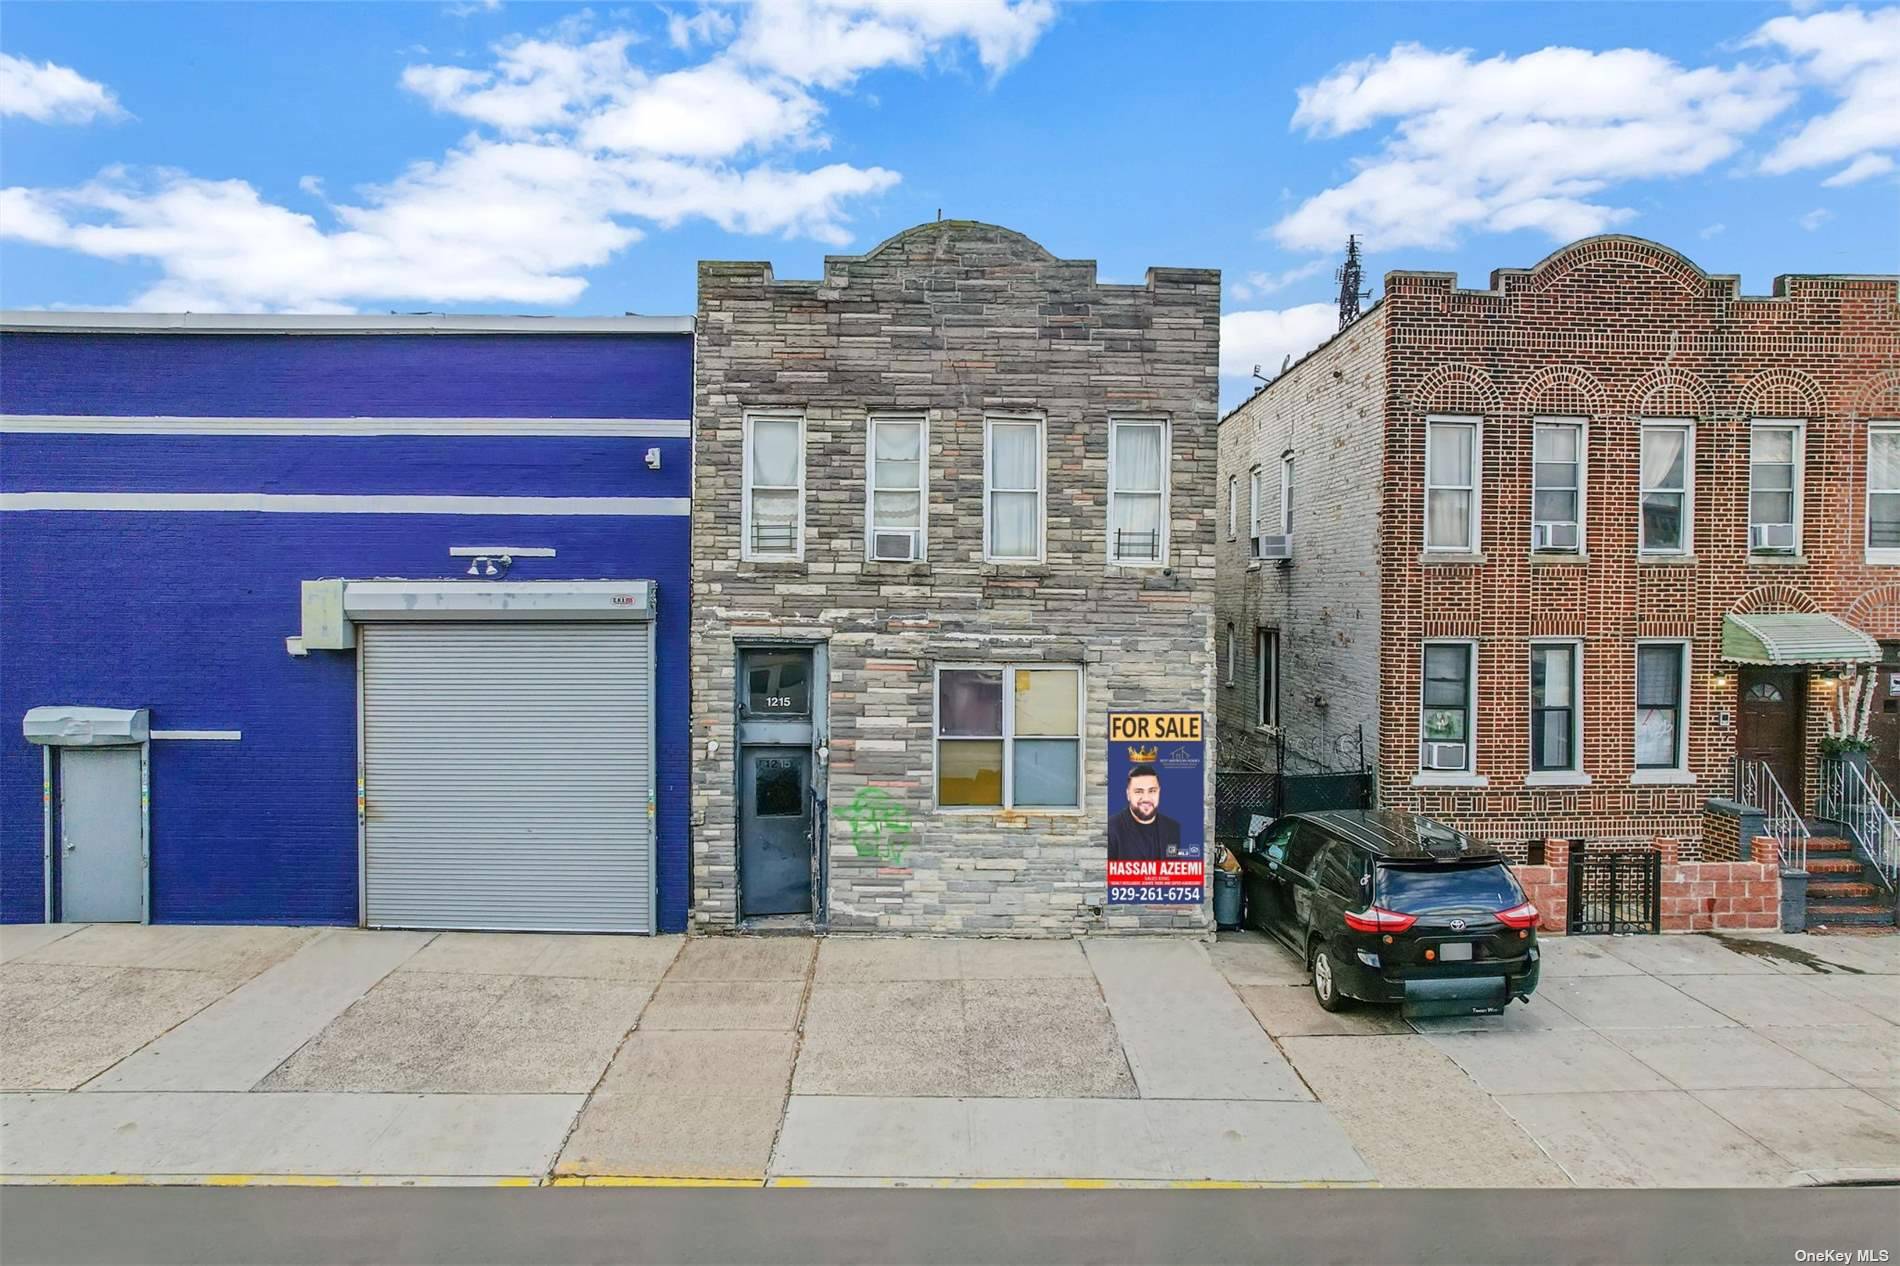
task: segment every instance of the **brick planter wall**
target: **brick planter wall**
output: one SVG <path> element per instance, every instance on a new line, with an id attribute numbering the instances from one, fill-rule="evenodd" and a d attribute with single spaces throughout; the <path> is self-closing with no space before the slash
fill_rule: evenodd
<path id="1" fill-rule="evenodd" d="M 1680 861 L 1680 841 L 1657 838 L 1654 846 L 1663 853 L 1661 872 L 1661 927 L 1663 932 L 1694 932 L 1716 930 L 1775 930 L 1780 924 L 1781 876 L 1776 842 L 1770 837 L 1755 837 L 1751 843 L 1752 860 L 1728 862 Z M 1539 934 L 1563 935 L 1567 930 L 1570 841 L 1550 839 L 1544 843 L 1544 865 L 1514 865 L 1512 869 L 1529 899 L 1539 907 Z"/>

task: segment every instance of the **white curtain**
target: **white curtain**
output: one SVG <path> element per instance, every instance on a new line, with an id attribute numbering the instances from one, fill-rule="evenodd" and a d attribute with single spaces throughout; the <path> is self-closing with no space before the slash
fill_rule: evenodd
<path id="1" fill-rule="evenodd" d="M 1039 428 L 1033 425 L 999 424 L 992 428 L 990 452 L 991 520 L 991 554 L 1001 557 L 1034 557 L 1038 551 L 1040 509 Z"/>
<path id="2" fill-rule="evenodd" d="M 1644 489 L 1659 490 L 1678 490 L 1684 487 L 1684 461 L 1686 445 L 1686 431 L 1674 428 L 1648 428 L 1643 431 L 1641 473 L 1641 484 Z"/>
<path id="3" fill-rule="evenodd" d="M 1877 490 L 1900 490 L 1900 432 L 1890 431 L 1872 431 L 1869 438 L 1870 487 Z"/>
<path id="4" fill-rule="evenodd" d="M 1437 425 L 1432 427 L 1429 437 L 1429 460 L 1428 483 L 1434 486 L 1468 487 L 1472 485 L 1474 428 L 1462 425 Z"/>
<path id="5" fill-rule="evenodd" d="M 802 455 L 799 450 L 799 423 L 795 420 L 756 419 L 752 425 L 751 479 L 754 486 L 794 487 L 798 485 Z"/>
<path id="6" fill-rule="evenodd" d="M 1115 455 L 1115 487 L 1118 492 L 1161 492 L 1163 467 L 1162 426 L 1146 424 L 1122 424 L 1117 427 Z"/>
<path id="7" fill-rule="evenodd" d="M 1469 534 L 1471 495 L 1468 491 L 1431 490 L 1428 495 L 1427 518 L 1427 544 L 1438 547 L 1465 547 L 1471 545 Z"/>
<path id="8" fill-rule="evenodd" d="M 921 428 L 918 423 L 878 423 L 875 429 L 874 477 L 877 488 L 881 490 L 916 489 L 920 487 L 921 461 Z"/>

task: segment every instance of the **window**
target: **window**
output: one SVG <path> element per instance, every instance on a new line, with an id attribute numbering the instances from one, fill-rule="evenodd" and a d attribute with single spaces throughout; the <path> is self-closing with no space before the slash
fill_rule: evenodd
<path id="1" fill-rule="evenodd" d="M 1227 536 L 1230 541 L 1238 539 L 1238 477 L 1230 475 L 1227 482 Z"/>
<path id="2" fill-rule="evenodd" d="M 1420 722 L 1420 769 L 1429 772 L 1470 773 L 1473 767 L 1470 723 L 1474 703 L 1473 644 L 1465 642 L 1449 643 L 1426 643 L 1423 649 L 1423 675 Z"/>
<path id="3" fill-rule="evenodd" d="M 748 416 L 745 420 L 744 443 L 744 480 L 742 514 L 742 559 L 793 560 L 802 558 L 804 517 L 804 422 L 800 416 Z"/>
<path id="4" fill-rule="evenodd" d="M 1282 456 L 1280 478 L 1281 534 L 1290 538 L 1293 533 L 1293 492 L 1294 458 L 1290 453 Z"/>
<path id="5" fill-rule="evenodd" d="M 936 770 L 938 807 L 949 809 L 1079 808 L 1081 780 L 1080 762 L 1081 672 L 1074 667 L 997 665 L 940 668 L 937 675 Z"/>
<path id="6" fill-rule="evenodd" d="M 1636 764 L 1638 768 L 1681 769 L 1684 763 L 1681 723 L 1684 705 L 1686 643 L 1639 643 L 1637 649 L 1636 716 Z"/>
<path id="7" fill-rule="evenodd" d="M 868 468 L 867 553 L 872 560 L 912 561 L 925 559 L 926 425 L 921 418 L 871 418 L 867 448 Z"/>
<path id="8" fill-rule="evenodd" d="M 1249 497 L 1249 514 L 1250 556 L 1256 559 L 1261 558 L 1262 487 L 1261 470 L 1255 466 L 1250 472 Z"/>
<path id="9" fill-rule="evenodd" d="M 985 474 L 986 529 L 986 558 L 995 561 L 1039 561 L 1042 556 L 1043 516 L 1043 461 L 1042 422 L 1036 419 L 990 419 L 988 426 Z"/>
<path id="10" fill-rule="evenodd" d="M 1579 768 L 1578 696 L 1580 683 L 1578 643 L 1570 642 L 1531 645 L 1531 767 L 1533 771 L 1573 771 Z"/>
<path id="11" fill-rule="evenodd" d="M 1801 424 L 1757 423 L 1752 427 L 1750 442 L 1750 485 L 1749 550 L 1762 553 L 1795 553 L 1799 546 Z"/>
<path id="12" fill-rule="evenodd" d="M 1643 423 L 1640 471 L 1640 551 L 1660 553 L 1686 553 L 1690 550 L 1691 499 L 1691 472 L 1693 468 L 1692 428 L 1686 422 Z"/>
<path id="13" fill-rule="evenodd" d="M 743 652 L 742 665 L 744 688 L 741 696 L 742 714 L 748 719 L 774 719 L 807 718 L 811 716 L 811 690 L 812 652 L 804 649 L 771 650 L 767 649 L 753 649 Z"/>
<path id="14" fill-rule="evenodd" d="M 1109 560 L 1118 563 L 1161 563 L 1166 557 L 1166 495 L 1169 449 L 1166 423 L 1159 420 L 1111 421 L 1109 464 Z"/>
<path id="15" fill-rule="evenodd" d="M 1876 561 L 1900 562 L 1900 423 L 1875 423 L 1869 430 L 1867 468 L 1867 529 L 1866 546 L 1869 556 Z"/>
<path id="16" fill-rule="evenodd" d="M 1280 675 L 1279 671 L 1280 649 L 1280 635 L 1277 629 L 1261 629 L 1257 631 L 1256 656 L 1256 724 L 1263 728 L 1277 727 L 1280 722 Z"/>
<path id="17" fill-rule="evenodd" d="M 1425 539 L 1426 549 L 1470 553 L 1477 552 L 1479 537 L 1479 426 L 1475 421 L 1433 419 L 1427 424 Z"/>
<path id="18" fill-rule="evenodd" d="M 1572 422 L 1539 422 L 1534 427 L 1533 456 L 1532 548 L 1533 552 L 1578 553 L 1582 550 L 1584 433 L 1583 424 Z"/>
<path id="19" fill-rule="evenodd" d="M 1226 627 L 1226 656 L 1224 684 L 1229 688 L 1235 685 L 1236 656 L 1236 633 L 1234 624 L 1230 623 Z"/>

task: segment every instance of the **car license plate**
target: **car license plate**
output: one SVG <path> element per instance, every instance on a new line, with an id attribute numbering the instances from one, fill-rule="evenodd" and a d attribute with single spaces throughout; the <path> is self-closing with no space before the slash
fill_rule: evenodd
<path id="1" fill-rule="evenodd" d="M 1439 957 L 1441 961 L 1470 961 L 1473 957 L 1473 947 L 1471 943 L 1462 942 L 1460 943 L 1444 943 L 1439 946 Z"/>

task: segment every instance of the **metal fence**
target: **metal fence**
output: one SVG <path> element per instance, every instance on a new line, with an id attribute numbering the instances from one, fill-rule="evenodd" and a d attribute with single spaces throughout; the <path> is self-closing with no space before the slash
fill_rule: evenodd
<path id="1" fill-rule="evenodd" d="M 1581 846 L 1572 849 L 1569 860 L 1567 929 L 1572 935 L 1650 933 L 1660 932 L 1660 904 L 1661 852 L 1654 849 L 1616 849 L 1595 851 Z"/>
<path id="2" fill-rule="evenodd" d="M 1358 766 L 1351 770 L 1330 770 L 1307 758 L 1300 763 L 1314 767 L 1309 772 L 1289 773 L 1286 767 L 1289 753 L 1282 738 L 1273 736 L 1270 769 L 1217 769 L 1215 774 L 1216 820 L 1216 842 L 1233 846 L 1245 838 L 1248 826 L 1256 815 L 1272 819 L 1287 813 L 1342 809 L 1363 809 L 1372 807 L 1373 777 L 1363 762 L 1363 738 L 1357 743 Z"/>

